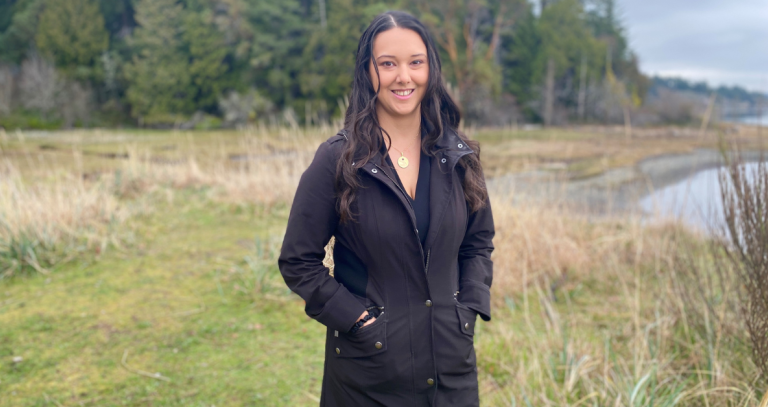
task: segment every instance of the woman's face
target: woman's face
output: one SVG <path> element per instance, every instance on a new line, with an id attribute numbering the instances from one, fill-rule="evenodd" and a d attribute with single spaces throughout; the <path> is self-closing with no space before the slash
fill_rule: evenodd
<path id="1" fill-rule="evenodd" d="M 394 116 L 405 116 L 417 112 L 426 91 L 429 75 L 429 70 L 426 46 L 419 34 L 409 29 L 393 28 L 379 34 L 374 38 L 372 57 L 369 70 L 374 89 L 378 88 L 380 84 L 377 107 Z M 378 68 L 378 78 L 374 67 L 374 62 Z"/>

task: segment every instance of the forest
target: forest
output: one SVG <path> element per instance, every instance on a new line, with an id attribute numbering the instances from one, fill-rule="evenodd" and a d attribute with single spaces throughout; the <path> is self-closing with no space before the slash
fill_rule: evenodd
<path id="1" fill-rule="evenodd" d="M 571 122 L 622 122 L 641 107 L 652 81 L 638 70 L 638 58 L 631 49 L 614 0 L 542 0 L 534 4 L 526 0 L 399 0 L 393 1 L 347 0 L 1 0 L 0 9 L 0 125 L 6 128 L 110 127 L 117 126 L 208 128 L 230 127 L 257 122 L 310 125 L 339 117 L 349 90 L 358 37 L 376 14 L 393 9 L 407 10 L 421 19 L 430 29 L 442 59 L 444 79 L 463 109 L 466 122 L 481 125 L 507 125 L 521 123 L 565 124 Z M 646 121 L 665 120 L 645 113 Z"/>

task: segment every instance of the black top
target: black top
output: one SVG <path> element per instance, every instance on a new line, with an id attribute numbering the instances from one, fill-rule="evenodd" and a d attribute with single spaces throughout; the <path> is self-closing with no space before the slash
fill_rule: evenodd
<path id="1" fill-rule="evenodd" d="M 413 207 L 415 214 L 418 233 L 422 247 L 424 247 L 429 228 L 429 187 L 430 171 L 431 167 L 430 162 L 430 157 L 421 151 L 419 170 L 415 196 L 413 200 L 408 193 L 405 194 Z M 405 192 L 405 189 L 388 154 L 387 153 L 386 158 L 387 163 L 395 174 L 397 182 Z"/>

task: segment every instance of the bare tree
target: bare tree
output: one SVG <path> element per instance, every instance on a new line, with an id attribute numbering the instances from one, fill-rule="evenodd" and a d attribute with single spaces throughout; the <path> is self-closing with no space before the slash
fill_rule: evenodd
<path id="1" fill-rule="evenodd" d="M 12 108 L 14 81 L 13 72 L 10 66 L 4 65 L 0 65 L 0 114 L 9 114 Z"/>
<path id="2" fill-rule="evenodd" d="M 543 117 L 545 126 L 549 126 L 553 124 L 554 102 L 555 97 L 554 93 L 555 71 L 555 64 L 553 58 L 548 58 L 545 82 L 544 104 Z"/>
<path id="3" fill-rule="evenodd" d="M 22 62 L 21 69 L 21 75 L 19 87 L 20 91 L 20 101 L 22 106 L 28 109 L 37 110 L 44 114 L 50 113 L 56 106 L 56 97 L 61 88 L 61 82 L 53 64 L 40 56 L 36 53 L 32 53 L 30 57 Z"/>

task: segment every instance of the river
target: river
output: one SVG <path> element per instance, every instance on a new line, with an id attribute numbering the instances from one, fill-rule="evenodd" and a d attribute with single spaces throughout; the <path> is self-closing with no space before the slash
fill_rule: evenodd
<path id="1" fill-rule="evenodd" d="M 684 222 L 695 228 L 706 232 L 721 226 L 723 221 L 718 175 L 723 163 L 722 156 L 718 151 L 707 149 L 698 149 L 688 154 L 671 154 L 651 157 L 641 161 L 636 166 L 611 169 L 598 176 L 583 180 L 568 180 L 556 174 L 540 170 L 494 177 L 488 183 L 492 194 L 512 193 L 515 202 L 527 205 L 543 202 L 564 205 L 591 218 L 600 218 L 608 216 L 640 216 L 646 223 L 673 218 Z M 762 155 L 754 150 L 741 153 L 749 172 L 757 168 L 757 162 Z"/>
<path id="2" fill-rule="evenodd" d="M 681 220 L 693 227 L 706 231 L 718 230 L 724 226 L 724 218 L 720 182 L 720 175 L 724 167 L 718 167 L 697 172 L 684 180 L 654 191 L 640 200 L 638 204 L 645 214 L 654 218 Z M 744 164 L 748 180 L 754 182 L 759 165 L 756 161 Z M 729 182 L 728 177 L 725 182 Z"/>

